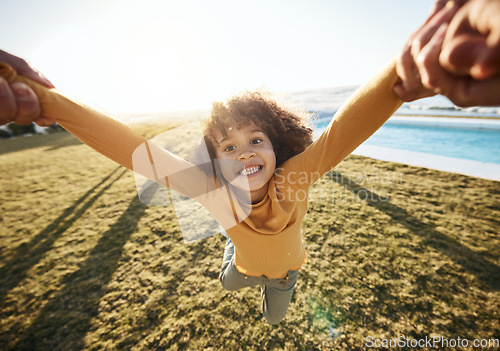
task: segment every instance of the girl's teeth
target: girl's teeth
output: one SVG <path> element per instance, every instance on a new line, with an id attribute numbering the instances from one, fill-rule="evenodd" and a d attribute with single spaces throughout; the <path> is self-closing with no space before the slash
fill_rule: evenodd
<path id="1" fill-rule="evenodd" d="M 253 168 L 243 169 L 241 172 L 242 175 L 246 176 L 256 173 L 258 170 L 259 172 L 260 167 L 251 167 Z"/>

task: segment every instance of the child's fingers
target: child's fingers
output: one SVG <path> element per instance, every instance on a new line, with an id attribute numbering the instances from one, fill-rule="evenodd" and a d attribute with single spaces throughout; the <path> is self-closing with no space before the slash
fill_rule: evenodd
<path id="1" fill-rule="evenodd" d="M 408 42 L 403 49 L 398 57 L 396 61 L 396 70 L 398 75 L 402 81 L 403 86 L 406 90 L 410 90 L 414 88 L 418 84 L 420 84 L 420 77 L 416 68 L 413 58 L 411 54 L 411 42 Z"/>
<path id="2" fill-rule="evenodd" d="M 422 81 L 423 86 L 438 93 L 446 95 L 446 88 L 449 74 L 439 65 L 439 57 L 447 26 L 446 24 L 443 24 L 436 32 L 434 36 L 424 48 L 420 52 L 415 62 L 418 66 Z"/>

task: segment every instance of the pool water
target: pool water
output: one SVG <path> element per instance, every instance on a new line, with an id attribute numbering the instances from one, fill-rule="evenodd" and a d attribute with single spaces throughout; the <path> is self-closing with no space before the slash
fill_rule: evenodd
<path id="1" fill-rule="evenodd" d="M 383 126 L 364 143 L 370 145 L 396 149 L 400 149 L 456 158 L 472 160 L 496 164 L 500 164 L 500 131 L 496 130 L 483 130 L 456 128 L 438 127 L 396 125 L 387 124 Z M 316 128 L 318 133 L 322 132 L 330 121 L 319 121 Z"/>

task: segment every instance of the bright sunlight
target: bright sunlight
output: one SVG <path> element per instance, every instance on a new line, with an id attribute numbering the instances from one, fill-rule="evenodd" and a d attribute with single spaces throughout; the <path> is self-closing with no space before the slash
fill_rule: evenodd
<path id="1" fill-rule="evenodd" d="M 39 60 L 35 57 L 38 66 L 60 89 L 97 108 L 115 112 L 150 112 L 199 108 L 208 108 L 213 100 L 226 97 L 236 89 L 233 79 L 231 52 L 224 33 L 210 17 L 199 7 L 178 2 L 158 2 L 156 10 L 161 3 L 161 10 L 151 14 L 146 8 L 131 4 L 110 3 L 93 16 L 94 21 L 92 25 L 73 23 L 69 30 L 56 32 L 38 43 Z M 61 70 L 61 60 L 63 65 L 72 67 L 71 85 L 64 86 L 69 77 L 59 77 Z M 45 54 L 47 50 L 54 52 L 57 59 L 48 61 Z M 134 23 L 130 23 L 130 18 L 134 18 Z"/>

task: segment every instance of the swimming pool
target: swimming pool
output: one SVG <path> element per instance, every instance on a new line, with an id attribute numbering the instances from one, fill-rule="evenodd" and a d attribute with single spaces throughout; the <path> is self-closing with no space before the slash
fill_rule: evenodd
<path id="1" fill-rule="evenodd" d="M 367 145 L 379 146 L 388 148 L 406 150 L 462 159 L 478 161 L 497 164 L 500 164 L 500 130 L 482 130 L 458 128 L 404 125 L 395 125 L 388 123 L 383 126 L 364 143 Z M 318 135 L 325 129 L 329 122 L 328 120 L 318 120 L 316 127 Z"/>

